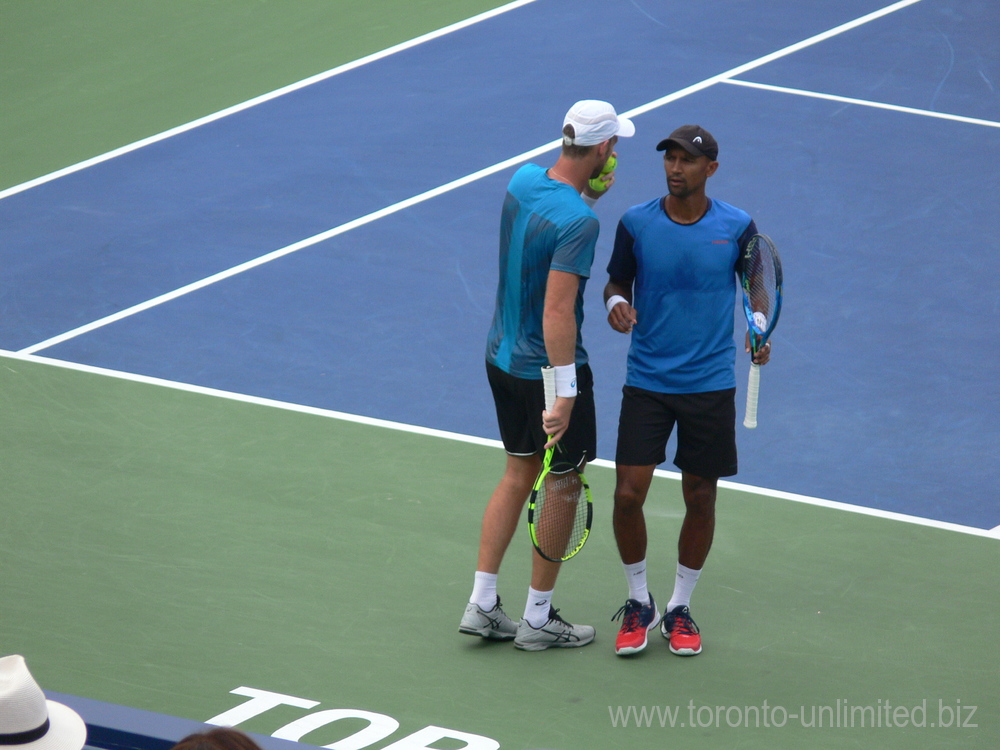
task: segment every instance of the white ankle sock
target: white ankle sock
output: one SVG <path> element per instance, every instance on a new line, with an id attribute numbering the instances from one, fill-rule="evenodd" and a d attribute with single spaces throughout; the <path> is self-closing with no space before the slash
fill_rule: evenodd
<path id="1" fill-rule="evenodd" d="M 532 627 L 539 628 L 548 621 L 553 591 L 541 592 L 529 587 L 528 595 L 525 607 L 524 618 Z"/>
<path id="2" fill-rule="evenodd" d="M 679 606 L 689 606 L 692 594 L 702 570 L 696 570 L 688 568 L 678 563 L 675 580 L 675 587 L 666 611 L 669 612 Z"/>
<path id="3" fill-rule="evenodd" d="M 476 570 L 473 590 L 469 602 L 477 604 L 483 611 L 490 611 L 496 606 L 497 594 L 497 584 L 498 574 L 491 574 Z"/>
<path id="4" fill-rule="evenodd" d="M 650 603 L 650 599 L 647 587 L 646 572 L 646 561 L 645 559 L 637 563 L 631 564 L 623 564 L 626 579 L 629 589 L 629 598 L 636 600 L 645 605 Z"/>

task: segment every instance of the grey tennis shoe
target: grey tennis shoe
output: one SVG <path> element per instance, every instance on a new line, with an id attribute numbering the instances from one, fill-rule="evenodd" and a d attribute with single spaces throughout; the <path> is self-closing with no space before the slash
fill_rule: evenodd
<path id="1" fill-rule="evenodd" d="M 470 635 L 479 636 L 485 639 L 506 641 L 514 638 L 518 631 L 518 626 L 506 615 L 501 606 L 500 598 L 499 596 L 493 609 L 486 611 L 474 603 L 469 603 L 460 623 L 459 632 Z"/>
<path id="2" fill-rule="evenodd" d="M 540 651 L 551 647 L 562 648 L 571 648 L 584 646 L 592 642 L 595 636 L 595 630 L 592 626 L 573 624 L 567 622 L 557 614 L 559 610 L 550 607 L 549 620 L 539 628 L 532 627 L 526 620 L 522 619 L 517 628 L 517 632 L 514 644 L 516 648 L 528 651 Z"/>

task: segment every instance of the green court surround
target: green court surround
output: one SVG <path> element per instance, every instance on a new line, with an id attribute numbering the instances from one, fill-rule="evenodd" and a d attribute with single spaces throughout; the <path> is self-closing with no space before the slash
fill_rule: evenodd
<path id="1" fill-rule="evenodd" d="M 555 601 L 567 617 L 598 626 L 598 640 L 586 649 L 529 653 L 459 635 L 456 627 L 471 585 L 480 514 L 503 463 L 501 450 L 7 358 L 0 360 L 4 493 L 0 542 L 0 640 L 6 653 L 25 653 L 38 680 L 49 689 L 191 719 L 207 720 L 248 700 L 229 691 L 245 686 L 320 702 L 313 710 L 361 708 L 399 721 L 393 740 L 432 725 L 493 738 L 504 748 L 655 748 L 682 741 L 686 747 L 992 747 L 1000 736 L 994 623 L 1000 613 L 992 580 L 1000 552 L 995 540 L 731 491 L 721 491 L 717 543 L 692 605 L 706 648 L 699 658 L 675 658 L 657 634 L 644 654 L 628 660 L 613 656 L 614 614 L 626 591 L 610 532 L 611 469 L 590 467 L 597 508 L 594 536 L 579 557 L 566 564 Z M 943 708 L 976 706 L 970 727 L 810 728 L 788 718 L 783 727 L 753 725 L 766 701 L 770 723 L 809 707 L 872 706 L 872 712 L 925 705 L 929 725 Z M 676 481 L 657 478 L 649 505 L 651 590 L 667 597 L 680 505 Z M 525 533 L 501 573 L 500 591 L 511 614 L 520 614 L 527 585 L 528 541 Z M 613 726 L 617 706 L 680 709 L 674 726 Z M 267 735 L 310 711 L 281 706 L 244 723 L 243 729 Z M 347 720 L 308 733 L 301 741 L 324 746 L 366 726 L 361 720 Z"/>

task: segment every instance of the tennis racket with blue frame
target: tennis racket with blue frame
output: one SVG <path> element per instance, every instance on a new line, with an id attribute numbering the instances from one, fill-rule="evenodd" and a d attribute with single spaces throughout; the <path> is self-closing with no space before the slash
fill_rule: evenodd
<path id="1" fill-rule="evenodd" d="M 783 277 L 780 256 L 772 240 L 764 234 L 755 234 L 749 241 L 744 252 L 741 276 L 744 310 L 749 328 L 751 349 L 751 359 L 744 426 L 751 429 L 756 428 L 760 377 L 760 366 L 752 361 L 769 339 L 779 319 L 782 303 L 782 293 Z"/>
<path id="2" fill-rule="evenodd" d="M 562 562 L 571 558 L 581 550 L 589 537 L 593 516 L 591 490 L 580 467 L 562 458 L 563 449 L 560 442 L 546 450 L 541 470 L 533 486 L 528 505 L 528 527 L 532 543 L 541 557 L 554 562 Z M 546 411 L 554 409 L 556 397 L 554 368 L 542 367 Z"/>

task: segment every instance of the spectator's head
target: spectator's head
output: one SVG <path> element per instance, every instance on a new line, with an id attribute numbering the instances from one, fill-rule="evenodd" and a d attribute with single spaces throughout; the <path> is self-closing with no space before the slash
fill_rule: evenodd
<path id="1" fill-rule="evenodd" d="M 262 750 L 248 735 L 231 728 L 221 727 L 203 732 L 190 735 L 175 745 L 171 750 Z"/>

